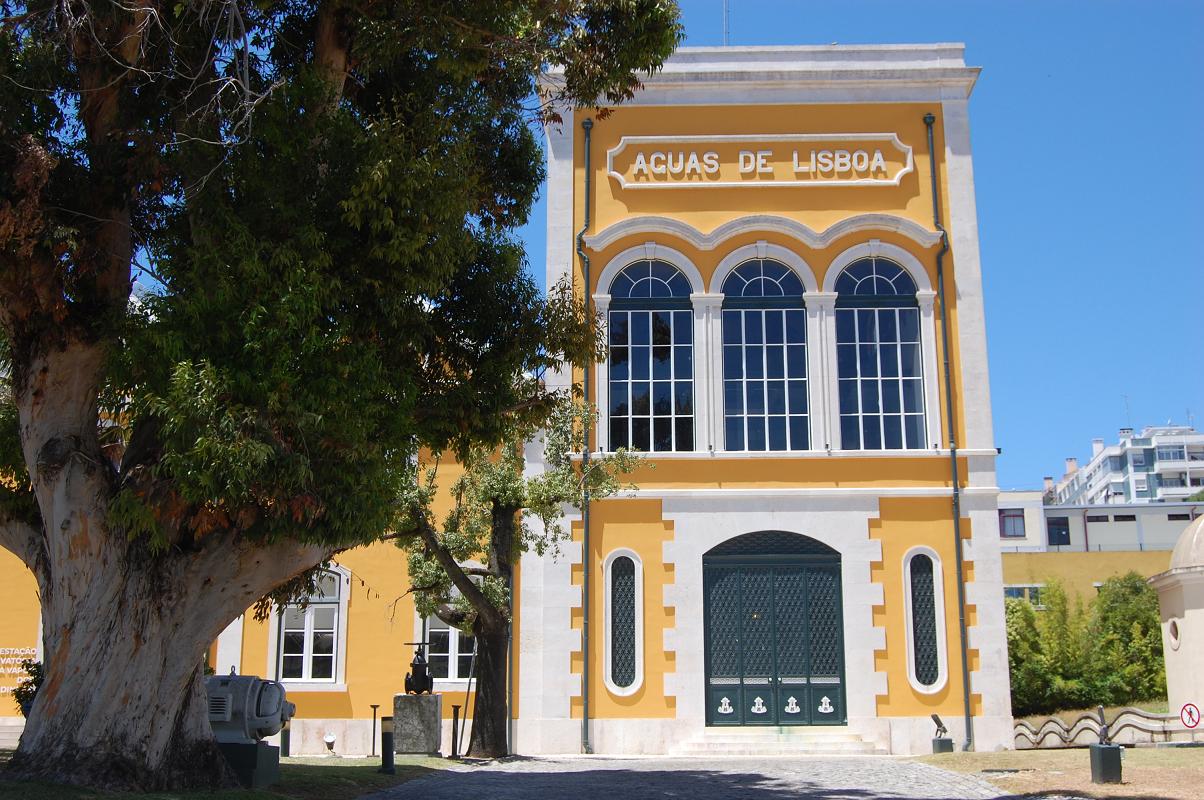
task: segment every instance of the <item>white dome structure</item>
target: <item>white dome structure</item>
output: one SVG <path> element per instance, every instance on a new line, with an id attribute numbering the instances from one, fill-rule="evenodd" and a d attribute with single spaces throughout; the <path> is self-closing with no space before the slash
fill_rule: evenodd
<path id="1" fill-rule="evenodd" d="M 1198 707 L 1204 706 L 1204 649 L 1204 515 L 1191 521 L 1180 537 L 1173 551 L 1169 569 L 1150 578 L 1149 582 L 1158 591 L 1167 681 L 1169 711 L 1172 715 L 1178 713 L 1186 703 L 1193 703 Z"/>

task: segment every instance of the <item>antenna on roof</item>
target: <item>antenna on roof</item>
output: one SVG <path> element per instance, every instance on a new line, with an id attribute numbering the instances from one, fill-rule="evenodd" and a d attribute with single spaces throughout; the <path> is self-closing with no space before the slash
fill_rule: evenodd
<path id="1" fill-rule="evenodd" d="M 725 47 L 729 46 L 729 34 L 730 30 L 729 19 L 729 0 L 724 0 L 723 5 L 723 44 Z"/>

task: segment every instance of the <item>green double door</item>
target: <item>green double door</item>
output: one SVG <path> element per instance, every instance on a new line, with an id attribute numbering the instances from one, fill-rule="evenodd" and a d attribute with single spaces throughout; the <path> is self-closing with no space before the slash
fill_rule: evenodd
<path id="1" fill-rule="evenodd" d="M 704 558 L 704 571 L 707 725 L 837 725 L 846 723 L 842 606 L 839 557 L 767 556 L 720 556 Z"/>

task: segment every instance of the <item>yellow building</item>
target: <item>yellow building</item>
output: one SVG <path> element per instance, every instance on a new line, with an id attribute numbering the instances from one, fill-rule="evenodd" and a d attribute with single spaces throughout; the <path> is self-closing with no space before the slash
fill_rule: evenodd
<path id="1" fill-rule="evenodd" d="M 926 752 L 937 712 L 960 743 L 970 734 L 977 749 L 1010 747 L 1012 737 L 1003 613 L 996 482 L 968 110 L 978 69 L 965 66 L 961 45 L 684 48 L 630 102 L 606 115 L 566 111 L 548 130 L 548 285 L 567 278 L 608 322 L 608 360 L 553 381 L 584 384 L 601 411 L 593 445 L 601 452 L 627 446 L 649 452 L 632 495 L 597 502 L 569 521 L 572 537 L 557 556 L 524 555 L 516 584 L 512 746 L 519 753 Z M 344 553 L 314 603 L 259 624 L 248 615 L 232 624 L 213 647 L 214 667 L 283 679 L 298 707 L 293 752 L 322 752 L 331 733 L 337 753 L 368 752 L 374 703 L 386 710 L 402 684 L 415 640 L 429 639 L 445 707 L 465 701 L 472 642 L 419 620 L 405 591 L 404 558 L 389 544 Z M 0 645 L 35 646 L 36 626 L 24 625 Z M 534 443 L 527 450 L 533 470 L 543 453 Z"/>

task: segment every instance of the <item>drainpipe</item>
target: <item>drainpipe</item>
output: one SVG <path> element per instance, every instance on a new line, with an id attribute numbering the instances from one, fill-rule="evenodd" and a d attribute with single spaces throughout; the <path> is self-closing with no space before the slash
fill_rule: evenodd
<path id="1" fill-rule="evenodd" d="M 585 488 L 582 501 L 582 652 L 582 712 L 581 751 L 585 754 L 591 754 L 589 703 L 590 693 L 590 654 L 589 641 L 591 578 L 590 519 L 590 500 L 589 489 Z M 590 145 L 593 120 L 586 118 L 582 123 L 584 134 L 584 198 L 583 225 L 576 237 L 576 251 L 582 264 L 586 318 L 591 320 L 592 306 L 590 260 L 584 248 L 584 236 L 590 225 L 591 197 L 591 178 Z M 589 469 L 591 421 L 587 413 L 584 423 L 584 443 L 582 455 L 582 473 Z M 592 361 L 587 357 L 583 375 L 583 391 L 587 403 L 592 403 L 591 391 L 591 377 Z"/>
<path id="2" fill-rule="evenodd" d="M 960 479 L 957 458 L 957 445 L 951 374 L 947 305 L 944 284 L 943 258 L 949 250 L 948 234 L 941 222 L 938 181 L 933 129 L 935 117 L 931 112 L 922 118 L 927 129 L 927 140 L 930 165 L 934 225 L 941 235 L 941 247 L 936 256 L 938 298 L 941 320 L 941 338 L 952 486 L 952 506 L 955 547 L 960 642 L 965 736 L 962 750 L 970 752 L 973 748 L 973 728 L 968 650 L 964 569 L 964 545 L 960 529 L 961 501 Z"/>
<path id="3" fill-rule="evenodd" d="M 1088 509 L 1084 509 L 1082 513 L 1083 525 L 1084 532 L 1085 548 L 1084 552 L 1090 552 L 1089 530 Z"/>

